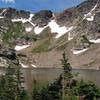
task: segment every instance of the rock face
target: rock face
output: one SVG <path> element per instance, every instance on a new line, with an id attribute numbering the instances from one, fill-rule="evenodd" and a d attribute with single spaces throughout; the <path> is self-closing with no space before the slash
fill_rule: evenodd
<path id="1" fill-rule="evenodd" d="M 47 25 L 50 20 L 53 16 L 52 14 L 54 14 L 50 11 L 48 10 L 44 10 L 42 11 L 41 11 L 35 14 L 33 18 L 32 19 L 33 22 L 38 26 L 42 27 Z"/>
<path id="2" fill-rule="evenodd" d="M 30 13 L 31 12 L 27 12 L 23 10 L 18 11 L 18 10 L 11 8 L 4 8 L 0 10 L 0 15 L 5 17 L 8 18 L 12 18 L 10 19 L 15 18 L 22 18 L 20 17 L 24 18 L 28 18 Z"/>
<path id="3" fill-rule="evenodd" d="M 6 58 L 11 60 L 15 60 L 17 57 L 15 51 L 15 50 L 9 48 L 3 47 L 2 46 L 0 53 L 0 57 Z"/>
<path id="4" fill-rule="evenodd" d="M 0 57 L 4 59 L 6 58 L 11 60 L 12 61 L 16 59 L 16 52 L 18 55 L 19 61 L 25 65 L 26 66 L 33 67 L 30 65 L 33 65 L 39 67 L 60 67 L 60 61 L 62 52 L 65 50 L 72 67 L 77 68 L 88 68 L 99 69 L 100 67 L 99 63 L 100 61 L 100 0 L 87 0 L 75 7 L 67 9 L 64 11 L 60 13 L 53 13 L 52 11 L 48 10 L 43 10 L 33 14 L 29 12 L 21 10 L 20 11 L 12 8 L 4 8 L 0 9 L 0 44 L 4 46 L 7 48 L 11 48 L 10 50 L 2 49 L 1 45 L 1 52 Z M 17 46 L 23 46 L 25 45 L 30 45 L 29 47 L 22 49 L 18 51 L 14 51 L 11 49 L 13 49 Z"/>

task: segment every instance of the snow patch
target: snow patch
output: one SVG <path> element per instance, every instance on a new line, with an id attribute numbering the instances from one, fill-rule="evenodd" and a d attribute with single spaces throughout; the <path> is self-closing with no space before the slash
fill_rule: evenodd
<path id="1" fill-rule="evenodd" d="M 30 14 L 29 21 L 31 21 L 33 16 L 34 16 L 34 14 Z"/>
<path id="2" fill-rule="evenodd" d="M 71 52 L 72 50 L 73 54 L 79 54 L 84 52 L 88 50 L 88 48 L 84 48 L 86 49 L 74 50 L 72 48 Z"/>
<path id="3" fill-rule="evenodd" d="M 89 41 L 93 43 L 100 43 L 100 39 L 90 39 Z"/>
<path id="4" fill-rule="evenodd" d="M 57 34 L 55 38 L 59 38 L 60 37 L 66 33 L 70 31 L 74 28 L 73 26 L 69 27 L 62 26 L 62 27 L 57 24 L 55 20 L 51 20 L 53 21 L 49 22 L 48 26 L 50 27 L 52 33 L 58 33 L 58 36 Z"/>
<path id="5" fill-rule="evenodd" d="M 69 41 L 73 39 L 73 35 L 72 37 L 70 31 L 68 34 L 68 39 Z"/>
<path id="6" fill-rule="evenodd" d="M 31 64 L 32 67 L 37 68 L 37 66 L 33 64 Z"/>
<path id="7" fill-rule="evenodd" d="M 5 12 L 6 12 L 7 9 L 4 9 L 0 14 L 1 15 Z"/>
<path id="8" fill-rule="evenodd" d="M 97 3 L 91 10 L 90 12 L 94 11 L 97 7 Z"/>
<path id="9" fill-rule="evenodd" d="M 52 33 L 58 33 L 55 38 L 59 38 L 60 37 L 66 33 L 73 30 L 75 28 L 73 26 L 69 27 L 62 26 L 61 28 L 61 26 L 57 24 L 55 20 L 51 20 L 53 21 L 49 22 L 47 26 L 41 27 L 37 26 L 34 28 L 34 32 L 37 34 L 40 34 L 45 28 L 50 27 Z"/>
<path id="10" fill-rule="evenodd" d="M 85 19 L 89 21 L 93 21 L 94 19 L 95 14 L 93 14 L 93 11 L 96 9 L 97 5 L 97 3 L 91 10 L 88 14 L 85 14 L 83 19 Z"/>
<path id="11" fill-rule="evenodd" d="M 88 16 L 86 19 L 89 21 L 93 21 L 94 19 L 94 15 L 90 15 L 92 16 Z"/>
<path id="12" fill-rule="evenodd" d="M 20 22 L 24 23 L 28 22 L 28 19 L 20 18 L 16 19 L 12 19 L 12 22 Z"/>
<path id="13" fill-rule="evenodd" d="M 19 62 L 22 67 L 24 68 L 28 68 L 28 66 L 23 64 L 24 63 Z"/>
<path id="14" fill-rule="evenodd" d="M 43 27 L 36 26 L 34 29 L 34 31 L 36 34 L 40 34 L 47 26 Z"/>
<path id="15" fill-rule="evenodd" d="M 32 18 L 34 15 L 35 14 L 30 14 L 30 15 L 29 19 L 21 18 L 12 19 L 11 21 L 14 22 L 20 22 L 24 23 L 28 22 L 33 26 L 35 26 L 35 24 L 31 22 Z"/>
<path id="16" fill-rule="evenodd" d="M 2 16 L 0 16 L 0 19 L 5 18 Z"/>
<path id="17" fill-rule="evenodd" d="M 21 45 L 16 45 L 15 49 L 16 51 L 20 51 L 21 50 L 29 47 L 31 45 L 25 45 L 19 46 Z"/>
<path id="18" fill-rule="evenodd" d="M 27 27 L 25 28 L 26 32 L 30 32 L 32 29 L 32 27 Z"/>
<path id="19" fill-rule="evenodd" d="M 35 26 L 35 24 L 31 22 L 32 20 L 32 16 L 33 18 L 34 14 L 30 14 L 30 16 L 28 20 L 29 23 L 33 26 Z"/>

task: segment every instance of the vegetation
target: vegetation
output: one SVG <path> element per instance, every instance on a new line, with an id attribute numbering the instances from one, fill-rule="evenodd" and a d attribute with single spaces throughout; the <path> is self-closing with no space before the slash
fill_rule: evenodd
<path id="1" fill-rule="evenodd" d="M 34 42 L 38 40 L 38 36 L 33 34 L 25 34 L 23 35 L 19 38 L 24 39 L 27 41 L 33 41 Z"/>
<path id="2" fill-rule="evenodd" d="M 15 24 L 11 25 L 7 32 L 7 34 L 6 32 L 3 36 L 3 39 L 2 39 L 5 43 L 10 44 L 9 41 L 10 43 L 13 39 L 17 39 L 17 38 L 22 36 L 23 28 L 21 23 L 13 23 Z"/>
<path id="3" fill-rule="evenodd" d="M 38 38 L 37 35 L 32 34 L 28 34 L 24 33 L 25 29 L 24 31 L 24 25 L 23 27 L 22 23 L 18 22 L 17 23 L 13 23 L 11 26 L 10 25 L 8 30 L 4 35 L 3 33 L 2 39 L 4 44 L 9 46 L 10 47 L 11 47 L 16 44 L 16 40 L 20 41 L 24 42 L 22 41 L 27 42 L 33 42 L 37 41 Z"/>
<path id="4" fill-rule="evenodd" d="M 50 40 L 51 39 L 47 39 L 43 41 L 41 42 L 43 43 L 41 43 L 37 46 L 34 48 L 33 48 L 32 52 L 38 53 L 43 52 L 47 52 L 49 50 Z"/>
<path id="5" fill-rule="evenodd" d="M 9 66 L 6 72 L 6 74 L 1 77 L 0 82 L 0 100 L 100 100 L 100 89 L 96 87 L 93 83 L 85 82 L 82 80 L 75 80 L 73 75 L 72 74 L 72 69 L 70 65 L 70 63 L 68 63 L 68 59 L 66 58 L 65 51 L 63 54 L 63 58 L 61 59 L 63 70 L 62 74 L 52 83 L 47 85 L 48 86 L 43 87 L 39 86 L 36 82 L 34 82 L 33 87 L 33 89 L 31 97 L 29 97 L 28 92 L 22 87 L 23 79 L 22 74 L 19 67 L 16 69 L 11 68 L 11 66 Z"/>
<path id="6" fill-rule="evenodd" d="M 6 72 L 6 74 L 1 77 L 0 82 L 0 100 L 30 100 L 28 98 L 28 94 L 27 93 L 24 89 L 23 87 L 22 89 L 21 83 L 22 83 L 20 75 L 21 74 L 19 69 L 17 70 L 16 71 L 9 66 Z"/>
<path id="7" fill-rule="evenodd" d="M 81 80 L 82 81 L 78 81 L 74 79 L 74 77 L 71 72 L 72 70 L 72 69 L 69 63 L 68 62 L 68 58 L 67 60 L 64 52 L 63 55 L 63 59 L 61 59 L 63 70 L 63 72 L 57 80 L 56 80 L 51 84 L 44 88 L 44 87 L 40 89 L 39 90 L 37 86 L 34 90 L 33 88 L 33 100 L 99 100 L 100 98 L 100 89 L 99 89 L 92 83 L 85 82 Z"/>

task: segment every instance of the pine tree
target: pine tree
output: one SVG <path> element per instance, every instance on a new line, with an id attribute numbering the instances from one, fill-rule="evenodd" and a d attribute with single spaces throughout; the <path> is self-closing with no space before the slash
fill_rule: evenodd
<path id="1" fill-rule="evenodd" d="M 72 70 L 70 63 L 68 63 L 68 59 L 66 57 L 65 51 L 62 55 L 63 55 L 63 58 L 61 60 L 63 69 L 62 78 L 62 100 L 66 100 L 66 95 L 65 97 L 66 93 L 66 87 L 68 89 L 70 86 L 70 84 L 69 84 L 73 76 L 71 72 Z"/>
<path id="2" fill-rule="evenodd" d="M 3 76 L 2 77 L 0 83 L 1 90 L 0 88 L 1 91 L 2 89 L 2 92 L 0 94 L 0 98 L 3 98 L 1 99 L 0 100 L 15 100 L 16 92 L 16 81 L 13 76 L 14 76 L 13 69 L 10 68 L 10 65 L 7 69 L 6 74 Z"/>
<path id="3" fill-rule="evenodd" d="M 22 87 L 23 79 L 23 77 L 21 77 L 22 74 L 20 70 L 20 66 L 17 66 L 17 68 L 12 68 L 10 65 L 6 70 L 6 74 L 5 75 L 1 77 L 0 82 L 0 100 L 30 100 L 28 98 L 28 94 L 26 90 Z"/>

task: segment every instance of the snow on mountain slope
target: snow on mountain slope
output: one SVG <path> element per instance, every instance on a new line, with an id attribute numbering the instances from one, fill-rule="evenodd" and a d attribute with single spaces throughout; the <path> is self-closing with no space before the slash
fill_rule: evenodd
<path id="1" fill-rule="evenodd" d="M 19 56 L 21 62 L 23 63 L 21 65 L 25 68 L 29 67 L 33 68 L 42 67 L 58 67 L 60 66 L 59 61 L 61 58 L 62 53 L 65 49 L 65 51 L 68 56 L 69 61 L 71 61 L 71 65 L 74 67 L 75 66 L 79 67 L 82 66 L 81 68 L 85 66 L 87 67 L 88 65 L 93 66 L 97 66 L 96 67 L 100 65 L 100 44 L 99 46 L 100 41 L 99 36 L 100 38 L 100 4 L 97 4 L 96 0 L 88 0 L 75 7 L 67 9 L 65 11 L 58 13 L 53 13 L 52 11 L 46 10 L 40 11 L 34 14 L 29 13 L 31 12 L 24 11 L 20 11 L 12 8 L 2 9 L 0 11 L 0 33 L 1 37 L 0 38 L 1 42 L 0 47 L 1 49 L 1 45 L 6 45 L 5 41 L 1 38 L 6 34 L 3 33 L 8 33 L 13 32 L 9 38 L 9 34 L 6 35 L 4 39 L 8 38 L 8 43 L 12 45 L 12 48 L 15 47 L 14 50 L 15 52 L 24 54 L 21 56 L 25 55 L 26 56 L 22 57 Z M 14 25 L 14 29 L 9 32 L 8 31 L 10 25 L 11 29 Z M 15 22 L 23 22 L 21 23 L 13 23 Z M 23 62 L 27 62 L 24 65 Z M 27 44 L 31 44 L 31 46 L 29 45 Z M 96 62 L 95 64 L 95 60 L 96 58 Z M 7 23 L 9 22 L 10 24 Z M 18 44 L 20 45 L 15 45 Z M 16 52 L 19 51 L 21 52 Z"/>
<path id="2" fill-rule="evenodd" d="M 72 53 L 76 55 L 84 52 L 88 50 L 88 48 L 83 49 L 76 50 L 72 49 L 71 51 L 74 52 Z"/>
<path id="3" fill-rule="evenodd" d="M 1 15 L 5 12 L 6 12 L 7 9 L 4 9 L 0 14 Z"/>
<path id="4" fill-rule="evenodd" d="M 59 38 L 60 37 L 66 33 L 73 30 L 74 28 L 74 26 L 68 27 L 58 25 L 55 20 L 51 20 L 48 24 L 47 26 L 41 27 L 37 26 L 34 28 L 34 32 L 37 34 L 40 34 L 45 28 L 49 27 L 51 29 L 51 33 L 58 33 L 55 38 Z"/>
<path id="5" fill-rule="evenodd" d="M 33 26 L 35 26 L 35 24 L 31 22 L 32 20 L 32 16 L 33 18 L 34 14 L 30 14 L 30 16 L 28 20 L 29 23 Z"/>
<path id="6" fill-rule="evenodd" d="M 47 26 L 42 27 L 36 26 L 34 29 L 35 34 L 40 34 Z"/>
<path id="7" fill-rule="evenodd" d="M 30 14 L 30 15 L 29 19 L 21 18 L 16 18 L 18 19 L 14 18 L 16 19 L 12 19 L 12 22 L 20 22 L 24 23 L 28 22 L 34 26 L 35 26 L 34 23 L 31 22 L 32 18 L 34 15 L 35 14 Z"/>
<path id="8" fill-rule="evenodd" d="M 26 27 L 25 30 L 26 32 L 30 32 L 32 29 L 32 27 Z"/>
<path id="9" fill-rule="evenodd" d="M 0 19 L 5 18 L 2 16 L 0 16 Z"/>
<path id="10" fill-rule="evenodd" d="M 66 33 L 72 30 L 73 30 L 74 27 L 73 26 L 69 27 L 62 26 L 62 27 L 57 24 L 55 20 L 51 20 L 53 21 L 49 22 L 48 26 L 50 27 L 52 33 L 58 33 L 55 38 L 59 38 L 60 37 Z"/>
<path id="11" fill-rule="evenodd" d="M 21 45 L 23 46 L 16 45 L 15 50 L 18 51 L 22 50 L 29 47 L 31 45 Z"/>
<path id="12" fill-rule="evenodd" d="M 23 63 L 20 62 L 20 64 L 22 67 L 23 68 L 28 68 L 28 66 L 23 64 Z"/>
<path id="13" fill-rule="evenodd" d="M 19 18 L 17 19 L 12 19 L 12 22 L 20 22 L 24 23 L 28 22 L 28 19 Z"/>
<path id="14" fill-rule="evenodd" d="M 69 31 L 68 35 L 68 39 L 69 41 L 73 39 L 75 37 L 71 36 L 71 33 Z"/>
<path id="15" fill-rule="evenodd" d="M 100 43 L 100 39 L 90 39 L 89 41 L 93 43 Z"/>
<path id="16" fill-rule="evenodd" d="M 34 68 L 37 68 L 37 66 L 33 64 L 30 65 Z"/>
<path id="17" fill-rule="evenodd" d="M 85 14 L 83 19 L 85 19 L 89 21 L 93 21 L 94 19 L 95 13 L 93 13 L 95 10 L 97 6 L 97 3 L 91 10 L 88 14 Z"/>

